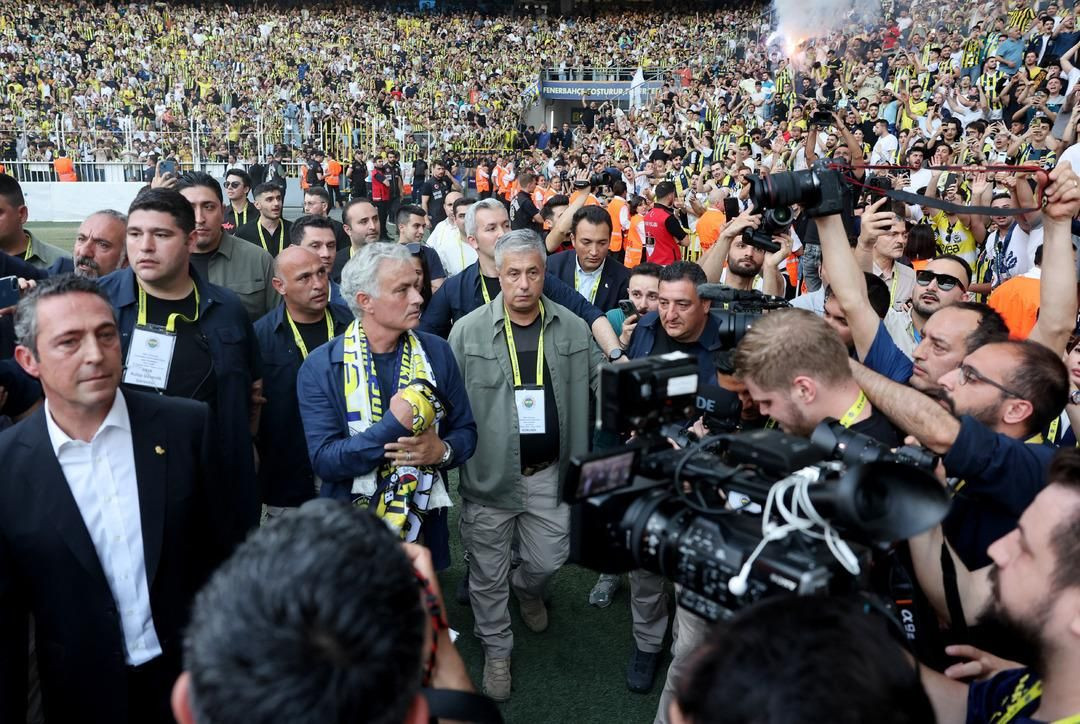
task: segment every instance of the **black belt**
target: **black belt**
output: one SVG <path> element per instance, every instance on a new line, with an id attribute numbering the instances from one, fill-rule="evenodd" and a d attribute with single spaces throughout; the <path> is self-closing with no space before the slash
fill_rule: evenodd
<path id="1" fill-rule="evenodd" d="M 558 458 L 527 466 L 523 466 L 520 473 L 524 476 L 531 476 L 553 465 L 558 463 Z"/>

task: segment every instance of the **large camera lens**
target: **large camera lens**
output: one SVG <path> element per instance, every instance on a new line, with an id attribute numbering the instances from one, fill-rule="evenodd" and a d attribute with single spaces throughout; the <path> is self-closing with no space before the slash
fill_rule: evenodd
<path id="1" fill-rule="evenodd" d="M 770 237 L 785 232 L 793 222 L 794 216 L 791 206 L 780 206 L 778 207 L 766 209 L 763 215 L 762 223 L 759 230 Z"/>
<path id="2" fill-rule="evenodd" d="M 787 172 L 769 175 L 763 179 L 751 176 L 751 196 L 757 209 L 763 210 L 799 204 L 805 207 L 817 205 L 820 201 L 820 183 L 813 169 L 793 172 Z"/>
<path id="3" fill-rule="evenodd" d="M 718 324 L 718 340 L 722 349 L 733 349 L 760 316 L 760 314 L 722 310 L 717 310 L 712 313 Z"/>

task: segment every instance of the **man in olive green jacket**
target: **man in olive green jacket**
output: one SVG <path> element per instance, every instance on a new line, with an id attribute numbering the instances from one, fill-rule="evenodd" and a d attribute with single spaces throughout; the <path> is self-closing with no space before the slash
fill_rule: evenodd
<path id="1" fill-rule="evenodd" d="M 477 451 L 461 470 L 460 489 L 463 501 L 460 526 L 463 543 L 470 556 L 470 597 L 475 620 L 475 632 L 485 648 L 484 692 L 493 699 L 504 702 L 510 694 L 510 658 L 513 642 L 508 605 L 511 586 L 517 595 L 523 620 L 532 631 L 544 631 L 548 621 L 542 594 L 550 578 L 567 559 L 569 548 L 569 508 L 561 499 L 561 483 L 572 456 L 587 453 L 591 433 L 589 425 L 590 391 L 595 391 L 602 357 L 584 320 L 542 295 L 547 254 L 539 235 L 525 229 L 503 235 L 494 247 L 499 286 L 484 290 L 492 301 L 456 322 L 449 337 L 476 417 L 478 436 Z M 511 540 L 519 538 L 522 563 L 510 576 Z"/>

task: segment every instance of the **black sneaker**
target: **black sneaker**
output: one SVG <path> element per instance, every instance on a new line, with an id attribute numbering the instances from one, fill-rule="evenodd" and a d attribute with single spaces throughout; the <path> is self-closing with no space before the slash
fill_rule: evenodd
<path id="1" fill-rule="evenodd" d="M 469 606 L 471 605 L 471 601 L 469 591 L 469 569 L 467 565 L 464 574 L 457 587 L 455 594 L 455 598 L 460 605 Z"/>
<path id="2" fill-rule="evenodd" d="M 635 647 L 627 667 L 626 683 L 630 690 L 639 693 L 646 693 L 650 691 L 653 685 L 657 670 L 660 654 L 641 651 Z"/>

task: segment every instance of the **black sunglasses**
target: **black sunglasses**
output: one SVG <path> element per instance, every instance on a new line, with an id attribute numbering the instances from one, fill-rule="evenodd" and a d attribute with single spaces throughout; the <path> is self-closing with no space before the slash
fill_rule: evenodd
<path id="1" fill-rule="evenodd" d="M 916 281 L 919 286 L 928 286 L 932 281 L 936 280 L 939 288 L 943 291 L 949 291 L 959 285 L 962 291 L 966 290 L 964 285 L 959 279 L 954 276 L 946 274 L 940 274 L 927 270 L 921 270 L 916 272 Z"/>
<path id="2" fill-rule="evenodd" d="M 223 184 L 224 188 L 231 189 L 235 188 L 239 188 L 243 186 L 242 182 L 236 181 L 238 182 L 226 182 Z"/>

